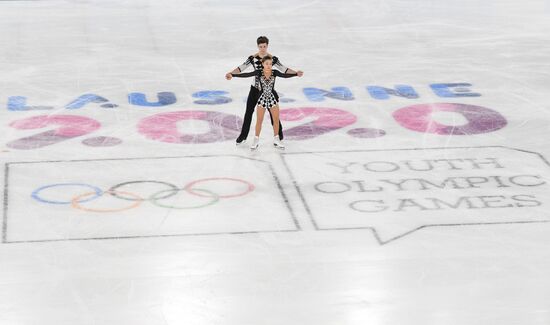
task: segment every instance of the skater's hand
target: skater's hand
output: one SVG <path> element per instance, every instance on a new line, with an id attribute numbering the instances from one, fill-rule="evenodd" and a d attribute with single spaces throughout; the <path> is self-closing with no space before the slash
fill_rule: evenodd
<path id="1" fill-rule="evenodd" d="M 303 75 L 303 71 L 299 70 L 297 72 L 298 77 L 302 77 Z"/>
<path id="2" fill-rule="evenodd" d="M 225 77 L 227 80 L 231 80 L 232 79 L 232 75 L 230 72 L 226 74 Z"/>

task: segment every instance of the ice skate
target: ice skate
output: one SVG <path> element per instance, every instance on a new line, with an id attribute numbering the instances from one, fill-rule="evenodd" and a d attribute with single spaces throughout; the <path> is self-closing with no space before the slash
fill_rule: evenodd
<path id="1" fill-rule="evenodd" d="M 236 146 L 239 147 L 244 145 L 245 143 L 246 145 L 246 139 L 237 139 L 236 142 Z"/>
<path id="2" fill-rule="evenodd" d="M 255 136 L 253 141 L 251 145 L 250 144 L 250 149 L 252 150 L 256 150 L 258 148 L 259 144 L 259 137 L 257 136 Z"/>
<path id="3" fill-rule="evenodd" d="M 285 148 L 285 146 L 279 138 L 279 136 L 274 136 L 273 143 L 274 147 L 276 147 L 276 148 L 284 150 Z"/>

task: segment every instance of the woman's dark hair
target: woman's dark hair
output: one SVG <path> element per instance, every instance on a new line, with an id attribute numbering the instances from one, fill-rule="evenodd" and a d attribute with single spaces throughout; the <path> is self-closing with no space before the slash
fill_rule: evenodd
<path id="1" fill-rule="evenodd" d="M 265 36 L 261 36 L 257 38 L 257 45 L 264 44 L 262 43 L 269 44 L 269 39 Z"/>
<path id="2" fill-rule="evenodd" d="M 273 60 L 272 56 L 268 55 L 264 56 L 261 60 L 262 64 L 263 63 L 268 60 Z"/>

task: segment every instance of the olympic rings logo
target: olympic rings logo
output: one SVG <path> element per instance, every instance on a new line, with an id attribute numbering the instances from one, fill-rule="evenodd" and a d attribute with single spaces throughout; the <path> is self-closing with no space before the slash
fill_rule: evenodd
<path id="1" fill-rule="evenodd" d="M 135 208 L 141 205 L 145 200 L 157 206 L 170 209 L 194 209 L 201 208 L 215 204 L 221 199 L 234 198 L 246 195 L 253 191 L 255 187 L 253 184 L 245 180 L 226 177 L 217 177 L 194 180 L 182 187 L 163 181 L 144 180 L 130 181 L 117 184 L 104 191 L 100 188 L 93 185 L 82 183 L 60 183 L 52 184 L 40 187 L 33 191 L 31 195 L 32 198 L 42 203 L 58 205 L 69 205 L 73 208 L 90 212 L 106 213 L 123 211 Z M 217 181 L 227 181 L 244 184 L 245 188 L 239 192 L 221 195 L 204 188 L 198 188 L 197 185 Z M 85 203 L 98 199 L 107 194 L 121 200 L 130 201 L 129 205 L 119 208 L 106 209 L 93 208 L 84 206 Z M 42 193 L 46 190 L 54 188 L 69 188 L 71 187 L 81 187 L 84 189 L 65 201 L 48 199 L 44 198 Z M 190 195 L 207 199 L 206 202 L 195 205 L 172 205 L 161 202 L 180 193 L 184 192 Z M 124 190 L 124 187 L 137 184 L 159 184 L 167 187 L 167 189 L 155 192 L 145 198 L 137 194 L 130 192 Z"/>

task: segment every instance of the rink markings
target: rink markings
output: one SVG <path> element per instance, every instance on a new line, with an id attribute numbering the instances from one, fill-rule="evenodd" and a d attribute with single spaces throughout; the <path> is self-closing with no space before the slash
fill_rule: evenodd
<path id="1" fill-rule="evenodd" d="M 469 222 L 458 222 L 445 224 L 443 223 L 429 223 L 414 227 L 397 235 L 394 235 L 384 240 L 375 226 L 357 226 L 353 225 L 340 227 L 324 227 L 320 226 L 310 205 L 290 165 L 285 156 L 307 154 L 318 155 L 327 154 L 376 152 L 411 151 L 471 149 L 497 148 L 523 152 L 536 155 L 540 158 L 544 165 L 550 167 L 549 161 L 541 154 L 536 152 L 496 145 L 496 146 L 439 147 L 429 148 L 382 149 L 327 151 L 293 152 L 286 152 L 281 154 L 283 164 L 287 171 L 312 225 L 315 230 L 322 231 L 362 230 L 370 230 L 375 238 L 379 245 L 384 245 L 392 242 L 425 228 L 442 227 L 475 226 L 492 225 L 521 224 L 550 223 L 549 219 L 531 220 L 505 221 Z M 339 216 L 332 216 L 336 218 Z"/>
<path id="2" fill-rule="evenodd" d="M 473 226 L 500 225 L 523 224 L 531 224 L 550 223 L 550 220 L 536 220 L 532 221 L 523 221 L 501 222 L 491 222 L 469 223 L 443 224 L 435 224 L 423 225 L 413 229 L 398 236 L 385 240 L 381 239 L 377 230 L 373 227 L 352 227 L 317 229 L 320 231 L 329 231 L 370 230 L 377 241 L 380 245 L 384 245 L 409 235 L 420 230 L 425 228 L 448 227 Z"/>
<path id="3" fill-rule="evenodd" d="M 31 243 L 54 242 L 77 241 L 105 240 L 113 240 L 136 239 L 159 238 L 182 237 L 212 236 L 229 235 L 245 235 L 254 234 L 277 233 L 286 233 L 299 232 L 299 229 L 291 229 L 287 230 L 267 230 L 253 231 L 231 232 L 205 233 L 183 234 L 175 234 L 155 235 L 133 236 L 127 236 L 115 237 L 111 236 L 107 237 L 79 238 L 55 239 L 31 240 L 22 240 L 8 241 L 2 242 L 6 244 L 19 243 Z"/>
<path id="4" fill-rule="evenodd" d="M 201 156 L 182 156 L 148 157 L 92 159 L 66 160 L 32 161 L 13 162 L 5 163 L 4 174 L 5 174 L 3 216 L 2 243 L 22 243 L 91 240 L 118 239 L 130 239 L 164 237 L 208 236 L 221 235 L 236 235 L 266 233 L 300 232 L 302 228 L 293 208 L 289 202 L 288 194 L 284 191 L 279 177 L 270 163 L 260 159 L 235 155 L 203 155 Z M 8 241 L 9 180 L 10 170 L 10 165 L 23 164 L 66 162 L 113 161 L 119 161 L 149 159 L 190 158 L 211 157 L 219 157 L 217 156 L 235 157 L 267 163 L 284 202 L 292 218 L 296 229 L 249 231 L 218 232 L 210 233 L 168 234 L 160 235 L 147 235 L 111 237 L 76 238 L 56 239 L 24 240 Z M 441 224 L 437 223 L 421 225 L 398 235 L 387 239 L 382 239 L 375 227 L 367 226 L 339 227 L 324 228 L 319 226 L 293 172 L 285 159 L 286 155 L 339 153 L 362 152 L 414 151 L 491 148 L 503 148 L 537 155 L 549 167 L 549 161 L 539 153 L 531 151 L 503 146 L 485 146 L 469 147 L 447 147 L 391 149 L 355 150 L 335 151 L 295 152 L 286 152 L 280 154 L 285 168 L 314 229 L 320 231 L 365 230 L 370 230 L 378 243 L 384 245 L 395 241 L 424 228 L 443 227 L 477 226 L 490 225 L 526 224 L 543 223 L 549 223 L 550 220 L 528 220 L 493 222 L 473 222 Z"/>
<path id="5" fill-rule="evenodd" d="M 205 235 L 209 236 L 214 235 L 235 235 L 265 233 L 290 232 L 300 231 L 301 227 L 298 220 L 280 181 L 280 178 L 273 167 L 271 162 L 259 159 L 244 156 L 227 154 L 221 155 L 178 156 L 154 157 L 138 157 L 128 158 L 94 159 L 62 160 L 32 161 L 10 162 L 5 163 L 5 173 L 3 216 L 2 243 L 21 243 L 44 242 L 86 240 L 120 239 L 166 237 L 201 236 Z M 205 158 L 207 157 L 212 158 L 223 157 L 236 158 L 260 162 L 265 164 L 264 167 L 271 171 L 266 174 L 271 176 L 271 181 L 274 182 L 274 192 L 279 194 L 283 204 L 284 204 L 290 216 L 288 229 L 277 229 L 279 226 L 274 229 L 263 229 L 262 225 L 257 226 L 262 230 L 253 229 L 240 231 L 235 229 L 235 230 L 207 232 L 208 231 L 197 233 L 193 232 L 178 234 L 154 234 L 118 236 L 95 236 L 87 238 L 55 238 L 45 239 L 9 240 L 9 213 L 10 209 L 8 196 L 10 188 L 9 185 L 10 167 L 16 165 L 50 163 L 85 162 L 110 161 L 126 161 L 149 160 L 188 158 Z"/>

